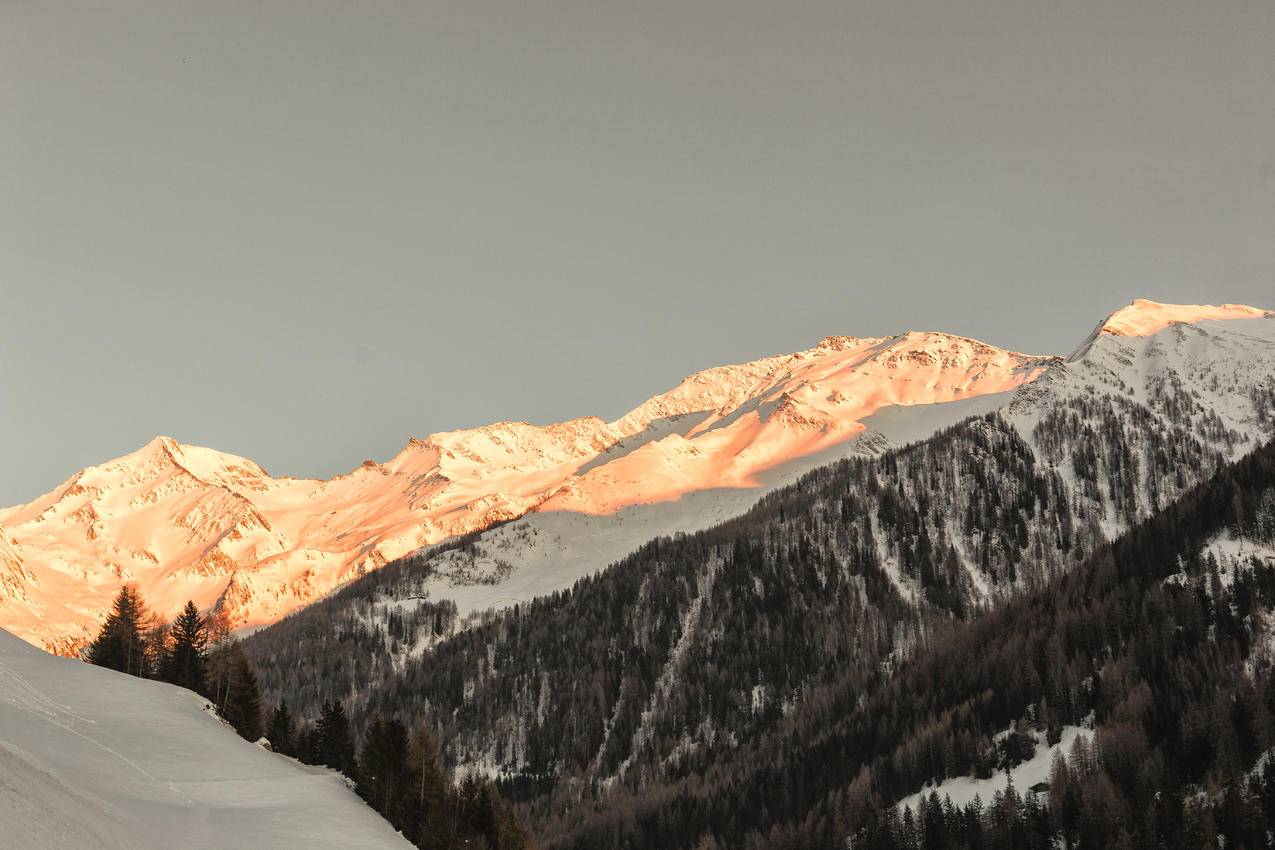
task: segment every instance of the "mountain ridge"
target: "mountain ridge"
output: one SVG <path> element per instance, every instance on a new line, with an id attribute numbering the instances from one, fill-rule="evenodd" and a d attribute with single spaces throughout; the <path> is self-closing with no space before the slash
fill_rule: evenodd
<path id="1" fill-rule="evenodd" d="M 1148 337 L 1174 324 L 1193 324 L 1204 321 L 1221 321 L 1275 317 L 1275 311 L 1238 304 L 1202 305 L 1169 304 L 1140 298 L 1114 311 L 1095 327 L 1094 331 L 1067 357 L 1068 362 L 1078 360 L 1098 338 L 1104 335 L 1120 337 Z"/>
<path id="2" fill-rule="evenodd" d="M 78 472 L 57 488 L 27 504 L 0 510 L 0 522 L 20 550 L 27 579 L 0 599 L 0 624 L 63 652 L 86 638 L 119 582 L 137 580 L 159 610 L 172 611 L 189 596 L 203 607 L 227 606 L 238 624 L 270 622 L 357 576 L 426 546 L 528 515 L 566 517 L 573 533 L 591 515 L 611 528 L 629 522 L 629 535 L 604 540 L 594 559 L 617 558 L 642 532 L 703 526 L 818 463 L 896 443 L 889 428 L 922 435 L 993 404 L 997 395 L 1017 391 L 1064 363 L 1061 357 L 1022 354 L 945 332 L 912 332 L 880 337 L 831 336 L 802 351 L 700 370 L 610 422 L 589 416 L 543 425 L 509 421 L 415 437 L 386 462 L 371 461 L 330 479 L 273 478 L 253 460 L 157 436 L 137 451 Z"/>
<path id="3" fill-rule="evenodd" d="M 733 824 L 763 810 L 805 786 L 838 792 L 856 775 L 856 762 L 824 784 L 844 761 L 844 744 L 816 751 L 824 718 L 844 715 L 948 622 L 980 614 L 1060 577 L 1250 448 L 1275 436 L 1275 323 L 1260 318 L 1162 327 L 1146 338 L 1104 334 L 1079 362 L 1054 362 L 1040 378 L 1004 395 L 982 397 L 994 408 L 895 449 L 883 438 L 884 449 L 821 466 L 702 532 L 651 534 L 614 563 L 601 553 L 615 526 L 541 511 L 448 547 L 396 562 L 245 640 L 270 699 L 285 697 L 303 715 L 334 698 L 353 706 L 356 725 L 375 712 L 436 723 L 448 758 L 519 788 L 528 817 L 551 846 L 598 847 L 640 843 L 627 825 L 642 806 L 672 808 L 645 821 L 656 846 L 694 846 L 713 800 L 728 800 Z M 758 754 L 753 767 L 765 773 L 748 798 L 724 771 L 736 756 L 780 738 L 806 709 L 815 721 L 803 746 Z M 698 825 L 679 840 L 671 837 L 664 816 L 675 809 Z M 872 741 L 895 714 L 883 711 L 849 741 Z M 973 753 L 988 751 L 999 723 L 960 743 Z M 559 569 L 582 538 L 595 548 L 573 571 Z M 694 794 L 717 777 L 724 783 L 684 808 L 680 787 Z M 526 577 L 556 571 L 558 580 L 527 592 Z M 908 747 L 885 770 L 915 769 Z M 738 846 L 765 847 L 786 843 L 773 835 Z M 845 677 L 834 689 L 820 684 L 826 670 Z M 732 847 L 738 828 L 717 835 Z M 526 604 L 492 606 L 504 596 Z"/>

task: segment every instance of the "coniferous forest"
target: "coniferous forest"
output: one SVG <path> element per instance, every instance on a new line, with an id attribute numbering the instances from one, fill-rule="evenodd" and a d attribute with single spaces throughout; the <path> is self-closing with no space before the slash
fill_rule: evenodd
<path id="1" fill-rule="evenodd" d="M 531 837 L 493 783 L 470 772 L 457 780 L 444 771 L 433 734 L 424 725 L 410 732 L 398 719 L 373 717 L 358 738 L 340 701 L 325 703 L 316 718 L 296 719 L 285 699 L 267 713 L 263 709 L 256 671 L 219 612 L 205 618 L 190 601 L 170 625 L 150 611 L 135 585 L 122 587 L 96 639 L 85 649 L 85 658 L 91 663 L 139 677 L 156 679 L 200 693 L 215 712 L 243 738 L 269 745 L 273 751 L 311 765 L 326 766 L 346 776 L 366 802 L 418 847 L 434 850 L 466 846 L 494 850 L 523 850 L 534 846 Z"/>
<path id="2" fill-rule="evenodd" d="M 951 0 L 410 2 L 0 0 L 0 162 L 0 827 L 3 850 L 1275 850 L 1275 0 Z"/>
<path id="3" fill-rule="evenodd" d="M 1027 439 L 1003 413 L 969 419 L 915 445 L 831 464 L 763 497 L 749 512 L 705 531 L 657 539 L 571 588 L 500 612 L 461 617 L 453 602 L 423 598 L 421 588 L 444 555 L 455 565 L 492 559 L 475 534 L 385 566 L 301 612 L 239 641 L 216 608 L 205 618 L 191 603 L 168 625 L 149 614 L 137 588 L 125 587 L 88 655 L 95 663 L 192 688 L 249 741 L 265 737 L 276 752 L 343 772 L 367 803 L 419 846 L 525 847 L 533 841 L 564 848 L 891 847 L 1166 846 L 1167 835 L 1246 842 L 1265 830 L 1265 757 L 1275 719 L 1266 627 L 1275 589 L 1268 547 L 1275 544 L 1275 489 L 1269 485 L 1270 447 L 1229 468 L 1222 461 L 1246 435 L 1227 430 L 1171 381 L 1155 387 L 1148 403 L 1080 397 L 1044 408 Z M 974 800 L 951 801 L 942 782 L 1010 777 Z M 1049 758 L 1048 780 L 1017 788 L 1011 774 L 1021 763 Z"/>
<path id="4" fill-rule="evenodd" d="M 969 421 L 908 449 L 833 465 L 765 498 L 747 515 L 706 532 L 652 542 L 622 562 L 562 592 L 460 629 L 447 602 L 420 604 L 380 629 L 367 616 L 429 566 L 413 559 L 390 565 L 313 608 L 245 641 L 262 668 L 270 691 L 321 707 L 327 693 L 350 699 L 357 728 L 393 717 L 405 728 L 431 727 L 449 765 L 484 764 L 546 845 L 568 847 L 833 847 L 851 836 L 862 846 L 1020 846 L 1059 835 L 1102 845 L 1149 836 L 1145 797 L 1172 786 L 1183 794 L 1241 792 L 1222 778 L 1254 767 L 1266 739 L 1252 736 L 1218 756 L 1156 750 L 1179 731 L 1139 724 L 1136 705 L 1120 707 L 1129 692 L 1143 701 L 1180 688 L 1175 678 L 1264 682 L 1254 659 L 1272 586 L 1265 563 L 1222 562 L 1204 546 L 1211 534 L 1258 541 L 1270 528 L 1262 509 L 1270 449 L 1226 470 L 1208 446 L 1169 431 L 1133 440 L 1113 421 L 1043 417 L 1033 438 L 1070 462 L 1076 480 L 1102 486 L 1088 498 L 1072 494 L 1005 422 L 994 416 Z M 893 802 L 943 778 L 992 775 L 1055 741 L 1062 726 L 1096 726 L 1093 743 L 1058 765 L 1054 796 L 1017 788 L 969 809 L 926 798 L 916 811 L 895 809 Z M 1174 828 L 1238 835 L 1225 807 L 1182 804 Z M 432 647 L 396 669 L 384 669 L 376 646 L 385 641 Z M 1133 529 L 1115 545 L 1102 543 L 1101 506 L 1123 515 Z M 1197 530 L 1166 553 L 1142 545 L 1164 525 Z M 1108 583 L 1115 553 L 1143 569 L 1145 581 Z M 1190 706 L 1193 728 L 1215 730 L 1220 720 L 1214 702 Z M 1154 672 L 1138 665 L 1168 634 L 1181 651 L 1158 658 Z M 1134 747 L 1142 780 L 1120 772 L 1120 746 Z M 1099 611 L 1085 608 L 1074 587 L 1104 586 Z M 1109 785 L 1121 791 L 1100 797 L 1118 813 L 1101 820 L 1092 788 Z M 1235 723 L 1266 724 L 1256 703 L 1236 689 L 1234 697 L 1257 714 Z M 1216 470 L 1194 491 L 1182 468 Z M 970 593 L 970 581 L 982 581 L 992 594 Z M 1101 441 L 1098 456 L 1073 449 Z M 1181 694 L 1165 703 L 1177 718 Z M 341 617 L 352 604 L 364 617 Z"/>

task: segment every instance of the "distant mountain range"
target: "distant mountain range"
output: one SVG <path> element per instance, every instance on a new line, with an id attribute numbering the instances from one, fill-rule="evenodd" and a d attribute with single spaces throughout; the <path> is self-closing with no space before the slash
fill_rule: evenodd
<path id="1" fill-rule="evenodd" d="M 810 350 L 701 371 L 611 423 L 589 417 L 546 426 L 512 422 L 412 439 L 398 455 L 326 481 L 271 477 L 253 461 L 159 436 L 136 452 L 77 473 L 61 486 L 25 505 L 0 510 L 0 626 L 53 651 L 72 652 L 90 636 L 121 583 L 135 581 L 155 608 L 169 614 L 189 598 L 205 609 L 221 606 L 239 626 L 268 623 L 393 560 L 415 553 L 431 562 L 420 595 L 455 601 L 461 614 L 509 605 L 569 586 L 656 536 L 702 529 L 742 512 L 762 494 L 838 457 L 870 457 L 930 435 L 972 415 L 998 411 L 1027 434 L 1050 408 L 1044 400 L 1109 394 L 1170 416 L 1229 460 L 1275 430 L 1275 322 L 1270 311 L 1236 305 L 1196 306 L 1137 301 L 1106 318 L 1069 358 L 1017 354 L 959 336 L 918 332 L 875 338 L 829 337 Z M 1132 504 L 1105 519 L 1112 531 L 1127 517 L 1154 508 L 1159 497 L 1140 477 L 1126 497 Z M 476 534 L 465 547 L 445 547 L 430 559 L 428 546 Z"/>

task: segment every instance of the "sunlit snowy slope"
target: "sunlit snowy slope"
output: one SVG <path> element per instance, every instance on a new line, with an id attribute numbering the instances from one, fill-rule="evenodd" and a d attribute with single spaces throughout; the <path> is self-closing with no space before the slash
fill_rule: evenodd
<path id="1" fill-rule="evenodd" d="M 155 608 L 170 615 L 189 597 L 205 608 L 221 603 L 241 625 L 271 622 L 370 569 L 456 535 L 489 529 L 478 546 L 437 556 L 427 593 L 455 599 L 463 612 L 503 605 L 560 588 L 614 560 L 654 536 L 701 529 L 742 512 L 766 489 L 788 483 L 808 470 L 846 455 L 873 453 L 923 438 L 970 415 L 1006 409 L 1026 435 L 1047 409 L 1065 407 L 1069 398 L 1123 398 L 1146 405 L 1201 439 L 1225 431 L 1229 447 L 1238 451 L 1275 421 L 1266 402 L 1275 368 L 1275 324 L 1265 310 L 1239 306 L 1169 305 L 1139 300 L 1109 316 L 1070 358 L 1020 355 L 962 337 L 932 332 L 874 338 L 829 337 L 810 350 L 699 372 L 612 422 L 587 417 L 547 426 L 510 422 L 412 439 L 399 455 L 327 481 L 272 478 L 252 461 L 160 437 L 132 454 L 78 473 L 57 489 L 26 505 L 0 510 L 0 626 L 57 651 L 69 651 L 90 634 L 122 581 L 136 581 Z"/>
<path id="2" fill-rule="evenodd" d="M 0 630 L 0 847 L 27 850 L 189 848 L 407 848 L 411 846 L 355 795 L 335 772 L 305 766 L 245 741 L 204 708 L 206 701 L 190 691 L 47 654 Z"/>
<path id="3" fill-rule="evenodd" d="M 0 627 L 63 653 L 87 638 L 122 582 L 135 580 L 155 609 L 170 615 L 189 597 L 205 608 L 221 602 L 240 624 L 268 623 L 350 579 L 421 547 L 535 511 L 588 518 L 585 545 L 567 555 L 595 569 L 651 534 L 704 526 L 745 506 L 761 489 L 850 450 L 867 438 L 866 451 L 890 442 L 891 429 L 920 436 L 976 410 L 970 404 L 1012 390 L 1042 373 L 1056 358 L 1026 356 L 943 333 L 907 333 L 890 338 L 827 338 L 811 350 L 698 372 L 611 423 L 590 417 L 547 426 L 510 422 L 414 439 L 388 463 L 371 463 L 329 481 L 274 479 L 252 461 L 160 437 L 127 456 L 84 470 L 47 495 L 0 513 Z M 637 519 L 620 514 L 629 508 L 653 505 Z M 895 416 L 896 410 L 916 410 L 918 416 Z"/>
<path id="4" fill-rule="evenodd" d="M 1275 433 L 1275 319 L 1269 311 L 1235 305 L 1169 305 L 1139 300 L 1105 318 L 1069 359 L 1049 358 L 1015 389 L 969 396 L 954 402 L 884 405 L 857 422 L 855 438 L 816 452 L 791 457 L 756 475 L 763 488 L 786 485 L 816 466 L 850 454 L 875 452 L 922 439 L 969 416 L 1000 410 L 1041 451 L 1041 458 L 1076 488 L 1073 453 L 1093 453 L 1099 478 L 1119 476 L 1129 492 L 1124 505 L 1113 504 L 1104 487 L 1086 495 L 1107 503 L 1105 533 L 1120 532 L 1129 516 L 1147 516 L 1205 470 L 1180 469 L 1173 487 L 1155 486 L 1167 458 L 1160 456 L 1159 441 L 1198 441 L 1232 459 Z M 678 501 L 633 502 L 603 517 L 572 508 L 570 487 L 519 521 L 488 530 L 472 546 L 440 552 L 427 559 L 431 576 L 412 592 L 456 601 L 462 614 L 507 605 L 559 590 L 628 553 L 652 537 L 697 530 L 740 514 L 757 499 L 758 489 L 715 489 L 688 493 Z M 1035 430 L 1045 418 L 1066 438 L 1047 439 Z M 1129 470 L 1112 470 L 1109 466 L 1126 452 L 1136 459 Z M 861 377 L 894 387 L 894 380 L 876 372 Z M 599 469 L 599 477 L 609 476 L 616 465 Z M 613 482 L 621 492 L 628 481 Z"/>

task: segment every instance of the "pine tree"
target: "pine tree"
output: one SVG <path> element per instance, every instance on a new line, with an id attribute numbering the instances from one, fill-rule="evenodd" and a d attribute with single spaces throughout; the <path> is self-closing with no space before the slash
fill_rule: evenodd
<path id="1" fill-rule="evenodd" d="M 399 798 L 407 790 L 405 779 L 408 751 L 408 733 L 402 723 L 396 719 L 386 719 L 377 714 L 366 728 L 358 760 L 359 792 L 380 814 L 392 821 L 397 821 L 400 811 Z"/>
<path id="2" fill-rule="evenodd" d="M 312 723 L 299 723 L 293 737 L 294 742 L 293 746 L 297 758 L 304 763 L 314 765 L 321 764 L 320 751 L 320 745 L 317 725 Z"/>
<path id="3" fill-rule="evenodd" d="M 275 752 L 287 755 L 296 755 L 297 749 L 294 744 L 296 728 L 286 700 L 281 700 L 279 704 L 272 712 L 267 727 L 266 736 Z"/>
<path id="4" fill-rule="evenodd" d="M 143 637 L 145 644 L 145 668 L 147 676 L 160 677 L 163 663 L 166 656 L 169 637 L 169 625 L 157 614 L 152 613 L 144 630 Z"/>
<path id="5" fill-rule="evenodd" d="M 411 755 L 408 768 L 410 785 L 409 795 L 404 804 L 404 833 L 419 846 L 425 848 L 446 847 L 451 833 L 451 808 L 449 804 L 450 784 L 440 764 L 440 755 L 436 740 L 426 725 L 422 724 L 413 737 Z"/>
<path id="6" fill-rule="evenodd" d="M 209 686 L 206 694 L 215 701 L 219 715 L 234 727 L 241 736 L 250 741 L 257 741 L 262 735 L 263 725 L 259 686 L 255 672 L 238 641 L 231 639 L 210 654 L 208 661 L 208 678 Z"/>
<path id="7" fill-rule="evenodd" d="M 317 763 L 331 767 L 353 778 L 357 772 L 354 745 L 351 737 L 350 724 L 342 703 L 338 700 L 324 705 L 316 730 L 318 741 Z"/>
<path id="8" fill-rule="evenodd" d="M 144 676 L 148 673 L 147 656 L 147 642 L 142 632 L 148 623 L 146 607 L 136 584 L 125 584 L 114 599 L 113 607 L 97 636 L 87 650 L 87 660 L 94 664 L 137 676 Z"/>
<path id="9" fill-rule="evenodd" d="M 483 781 L 477 785 L 471 805 L 470 815 L 472 827 L 476 833 L 486 839 L 488 845 L 494 848 L 500 846 L 500 831 L 498 819 L 498 803 L 496 799 L 496 792 L 490 782 Z"/>
<path id="10" fill-rule="evenodd" d="M 231 618 L 226 608 L 219 604 L 211 609 L 205 621 L 205 626 L 208 639 L 208 645 L 214 650 L 234 640 Z"/>
<path id="11" fill-rule="evenodd" d="M 258 681 L 254 670 L 247 657 L 236 642 L 234 657 L 235 686 L 229 703 L 230 713 L 227 718 L 235 727 L 241 736 L 250 741 L 258 740 L 262 735 L 262 708 Z"/>
<path id="12" fill-rule="evenodd" d="M 236 641 L 231 629 L 230 619 L 224 608 L 214 607 L 205 621 L 209 650 L 206 667 L 205 695 L 220 709 L 231 681 L 232 666 L 231 661 L 231 647 Z"/>
<path id="13" fill-rule="evenodd" d="M 170 631 L 171 646 L 164 655 L 161 670 L 161 678 L 168 682 L 198 692 L 204 693 L 206 682 L 207 634 L 205 623 L 192 601 L 188 601 L 182 611 L 175 620 Z"/>

